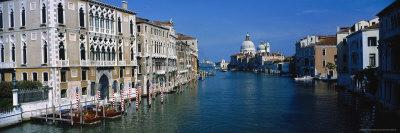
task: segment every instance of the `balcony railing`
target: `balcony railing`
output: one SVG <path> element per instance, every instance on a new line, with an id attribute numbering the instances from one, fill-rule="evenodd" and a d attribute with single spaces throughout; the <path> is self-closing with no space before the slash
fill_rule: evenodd
<path id="1" fill-rule="evenodd" d="M 126 66 L 126 62 L 124 61 L 119 61 L 118 64 L 120 66 Z"/>
<path id="2" fill-rule="evenodd" d="M 0 62 L 0 68 L 4 68 L 2 69 L 7 68 L 15 68 L 16 67 L 15 62 Z"/>
<path id="3" fill-rule="evenodd" d="M 80 66 L 90 66 L 91 64 L 91 62 L 86 60 L 81 60 L 80 62 Z"/>
<path id="4" fill-rule="evenodd" d="M 69 67 L 69 60 L 57 60 L 56 63 L 56 67 Z"/>

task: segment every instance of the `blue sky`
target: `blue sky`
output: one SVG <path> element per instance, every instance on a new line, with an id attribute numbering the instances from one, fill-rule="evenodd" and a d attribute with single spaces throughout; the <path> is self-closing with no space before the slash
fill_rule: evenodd
<path id="1" fill-rule="evenodd" d="M 169 20 L 171 17 L 175 23 L 175 28 L 179 32 L 194 36 L 199 39 L 199 53 L 201 59 L 209 59 L 215 61 L 222 59 L 229 60 L 229 56 L 239 51 L 241 44 L 245 37 L 246 32 L 250 34 L 253 41 L 257 46 L 263 40 L 271 42 L 271 51 L 279 51 L 287 55 L 293 55 L 295 51 L 294 44 L 297 40 L 307 35 L 333 35 L 336 31 L 336 26 L 349 26 L 360 20 L 366 20 L 374 18 L 377 13 L 395 0 L 127 0 L 130 9 L 138 13 L 138 16 L 154 20 Z M 102 0 L 105 2 L 120 6 L 121 0 Z"/>

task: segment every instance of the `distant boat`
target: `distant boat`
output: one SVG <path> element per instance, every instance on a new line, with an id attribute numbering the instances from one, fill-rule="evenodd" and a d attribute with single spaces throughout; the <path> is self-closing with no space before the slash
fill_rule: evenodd
<path id="1" fill-rule="evenodd" d="M 222 72 L 227 72 L 229 70 L 226 69 L 222 69 Z"/>
<path id="2" fill-rule="evenodd" d="M 312 81 L 313 79 L 313 77 L 309 76 L 302 76 L 304 77 L 298 77 L 293 79 L 296 81 L 304 81 L 302 82 L 307 81 Z"/>

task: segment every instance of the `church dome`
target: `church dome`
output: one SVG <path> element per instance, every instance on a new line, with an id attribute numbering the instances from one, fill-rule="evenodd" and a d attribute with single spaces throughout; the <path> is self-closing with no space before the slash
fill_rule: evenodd
<path id="1" fill-rule="evenodd" d="M 245 41 L 242 43 L 241 50 L 242 53 L 255 53 L 256 50 L 255 47 L 254 43 L 250 40 L 250 35 L 248 34 L 247 33 Z"/>

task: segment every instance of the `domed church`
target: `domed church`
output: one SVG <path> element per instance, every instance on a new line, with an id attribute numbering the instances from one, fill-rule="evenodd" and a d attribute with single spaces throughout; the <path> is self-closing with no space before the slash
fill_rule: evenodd
<path id="1" fill-rule="evenodd" d="M 271 62 L 278 61 L 282 61 L 284 60 L 284 56 L 282 54 L 278 53 L 271 53 L 270 48 L 270 43 L 266 42 L 261 42 L 257 50 L 254 44 L 251 40 L 249 34 L 246 34 L 245 40 L 242 43 L 240 50 L 240 52 L 231 56 L 231 63 L 229 64 L 229 68 L 235 70 L 240 70 L 244 71 L 249 70 L 254 70 L 263 69 L 264 65 L 265 64 Z"/>
<path id="2" fill-rule="evenodd" d="M 250 39 L 250 35 L 248 34 L 247 34 L 245 39 L 242 44 L 240 52 L 244 54 L 253 55 L 256 53 L 255 45 L 254 44 Z"/>

